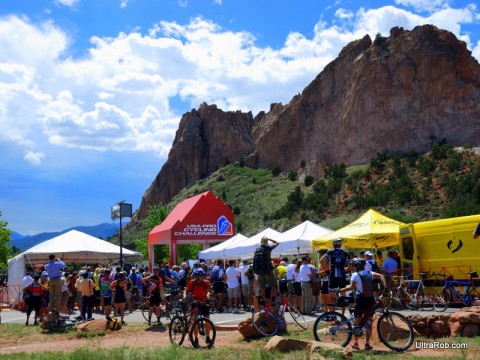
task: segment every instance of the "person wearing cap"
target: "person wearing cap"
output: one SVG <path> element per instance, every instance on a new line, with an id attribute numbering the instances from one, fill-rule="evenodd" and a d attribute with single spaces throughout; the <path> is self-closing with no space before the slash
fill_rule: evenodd
<path id="1" fill-rule="evenodd" d="M 308 265 L 308 261 L 309 257 L 304 255 L 302 258 L 302 263 L 300 267 L 299 272 L 300 279 L 302 291 L 302 314 L 310 314 L 312 311 L 312 283 L 314 275 L 312 271 Z"/>
<path id="2" fill-rule="evenodd" d="M 268 298 L 277 296 L 277 284 L 275 276 L 273 270 L 271 255 L 272 250 L 276 248 L 280 244 L 277 241 L 264 236 L 261 240 L 260 245 L 262 247 L 264 247 L 264 252 L 266 255 L 266 265 L 268 268 L 266 274 L 258 274 L 258 283 L 260 290 L 260 295 Z M 268 245 L 269 241 L 274 244 L 270 246 Z"/>
<path id="3" fill-rule="evenodd" d="M 48 282 L 49 289 L 50 299 L 48 307 L 48 311 L 51 312 L 55 311 L 58 312 L 60 306 L 62 289 L 61 278 L 63 269 L 67 266 L 65 263 L 56 258 L 54 254 L 50 254 L 48 263 L 43 266 L 48 274 L 49 281 Z"/>
<path id="4" fill-rule="evenodd" d="M 293 300 L 294 290 L 293 285 L 295 280 L 294 277 L 295 268 L 298 260 L 297 258 L 292 258 L 291 263 L 287 265 L 286 270 L 287 291 L 290 304 L 293 306 Z"/>

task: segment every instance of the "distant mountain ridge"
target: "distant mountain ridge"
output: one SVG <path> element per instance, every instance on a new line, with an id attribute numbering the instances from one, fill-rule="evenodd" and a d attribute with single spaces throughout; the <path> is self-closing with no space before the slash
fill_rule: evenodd
<path id="1" fill-rule="evenodd" d="M 22 251 L 22 252 L 44 241 L 48 240 L 72 230 L 80 231 L 92 236 L 106 240 L 115 234 L 117 230 L 114 224 L 108 223 L 102 223 L 102 224 L 91 226 L 78 226 L 67 229 L 57 232 L 47 232 L 34 235 L 30 236 L 24 236 L 16 232 L 12 232 L 11 237 L 11 241 L 10 246 L 14 246 Z"/>

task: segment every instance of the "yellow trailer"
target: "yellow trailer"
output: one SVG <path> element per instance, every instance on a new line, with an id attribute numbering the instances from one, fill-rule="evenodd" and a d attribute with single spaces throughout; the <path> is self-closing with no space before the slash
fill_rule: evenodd
<path id="1" fill-rule="evenodd" d="M 399 249 L 402 267 L 407 275 L 413 275 L 414 279 L 419 279 L 419 272 L 433 272 L 453 275 L 456 280 L 469 280 L 467 272 L 476 270 L 480 273 L 480 239 L 473 239 L 473 233 L 480 221 L 480 215 L 468 216 L 406 224 L 400 226 L 400 240 Z"/>

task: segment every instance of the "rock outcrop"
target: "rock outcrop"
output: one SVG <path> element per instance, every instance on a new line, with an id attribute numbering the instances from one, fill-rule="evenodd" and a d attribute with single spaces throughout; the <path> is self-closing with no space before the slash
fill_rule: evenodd
<path id="1" fill-rule="evenodd" d="M 480 335 L 480 306 L 471 306 L 473 307 L 464 308 L 460 310 L 454 314 L 450 317 L 450 328 L 451 336 L 453 337 L 458 335 L 468 337 L 474 337 Z"/>
<path id="2" fill-rule="evenodd" d="M 282 171 L 297 170 L 305 160 L 307 172 L 315 177 L 323 175 L 325 165 L 331 163 L 343 163 L 350 165 L 368 162 L 379 150 L 387 149 L 393 152 L 424 151 L 430 148 L 432 142 L 445 139 L 452 145 L 477 144 L 480 127 L 480 65 L 467 48 L 465 42 L 458 40 L 453 34 L 430 25 L 416 27 L 410 31 L 397 27 L 392 29 L 388 38 L 379 36 L 373 41 L 368 35 L 345 46 L 338 56 L 300 94 L 293 97 L 288 105 L 273 104 L 268 112 L 260 112 L 254 119 L 251 113 L 225 112 L 212 105 L 204 104 L 183 116 L 167 161 L 145 195 L 133 221 L 145 218 L 149 205 L 169 202 L 178 192 L 192 181 L 208 176 L 212 172 L 230 162 L 243 160 L 249 166 L 267 168 L 279 165 Z"/>

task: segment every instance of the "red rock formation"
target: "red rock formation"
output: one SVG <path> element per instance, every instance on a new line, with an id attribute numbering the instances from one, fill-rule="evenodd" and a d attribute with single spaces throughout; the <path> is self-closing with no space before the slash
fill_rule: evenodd
<path id="1" fill-rule="evenodd" d="M 191 181 L 204 177 L 226 164 L 243 158 L 248 166 L 268 168 L 278 164 L 282 171 L 298 170 L 303 159 L 307 164 L 306 171 L 315 177 L 322 176 L 325 164 L 334 163 L 350 165 L 368 162 L 377 152 L 386 149 L 393 152 L 424 151 L 430 148 L 432 141 L 446 139 L 452 145 L 477 144 L 480 131 L 480 66 L 464 43 L 449 32 L 427 24 L 409 31 L 397 27 L 392 29 L 389 38 L 380 37 L 372 41 L 368 35 L 345 46 L 336 60 L 330 63 L 301 94 L 293 97 L 288 105 L 273 104 L 268 112 L 261 112 L 254 119 L 250 113 L 225 112 L 212 105 L 202 104 L 198 110 L 193 110 L 183 116 L 167 161 L 144 196 L 139 210 L 132 221 L 145 218 L 149 205 L 168 202 Z"/>

